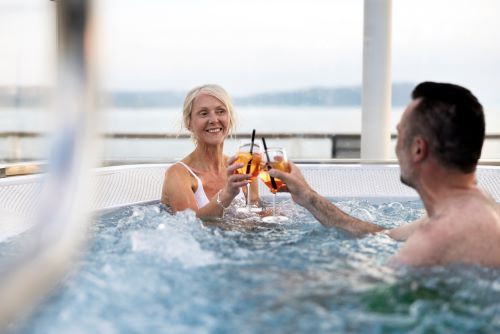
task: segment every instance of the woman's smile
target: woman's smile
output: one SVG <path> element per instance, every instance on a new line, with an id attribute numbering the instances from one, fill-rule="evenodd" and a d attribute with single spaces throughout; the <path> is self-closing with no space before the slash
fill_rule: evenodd
<path id="1" fill-rule="evenodd" d="M 223 131 L 223 128 L 222 127 L 219 127 L 215 128 L 211 128 L 204 130 L 207 132 L 212 134 L 213 133 L 219 133 Z"/>

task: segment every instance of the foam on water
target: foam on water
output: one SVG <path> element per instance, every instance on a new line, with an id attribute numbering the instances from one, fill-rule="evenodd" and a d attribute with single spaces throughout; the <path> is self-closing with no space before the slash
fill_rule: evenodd
<path id="1" fill-rule="evenodd" d="M 203 250 L 200 244 L 193 236 L 194 233 L 193 228 L 196 217 L 194 211 L 185 211 L 177 214 L 171 217 L 166 217 L 158 226 L 155 230 L 142 230 L 131 233 L 130 237 L 133 252 L 143 252 L 149 255 L 161 257 L 168 263 L 177 261 L 186 268 L 213 264 L 218 263 L 215 254 L 209 250 Z"/>
<path id="2" fill-rule="evenodd" d="M 267 332 L 322 333 L 368 333 L 435 332 L 439 333 L 498 332 L 500 328 L 500 271 L 486 268 L 457 266 L 420 269 L 388 266 L 387 262 L 401 245 L 383 234 L 355 238 L 335 229 L 324 228 L 305 210 L 286 200 L 279 203 L 279 210 L 290 217 L 289 222 L 278 224 L 263 224 L 256 215 L 240 215 L 230 210 L 225 221 L 200 222 L 190 210 L 172 216 L 163 206 L 158 204 L 129 207 L 100 215 L 91 233 L 91 241 L 79 265 L 50 297 L 26 321 L 13 324 L 9 331 L 13 333 L 87 333 L 91 332 L 118 333 L 166 332 L 171 333 L 258 333 Z M 336 203 L 344 210 L 361 218 L 372 220 L 387 227 L 393 227 L 420 217 L 423 211 L 420 201 L 336 199 Z M 6 256 L 16 249 L 0 243 L 0 253 Z M 17 241 L 9 240 L 11 247 Z"/>

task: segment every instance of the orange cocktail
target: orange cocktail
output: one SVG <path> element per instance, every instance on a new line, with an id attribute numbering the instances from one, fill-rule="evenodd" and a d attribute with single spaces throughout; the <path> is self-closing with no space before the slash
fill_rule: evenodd
<path id="1" fill-rule="evenodd" d="M 260 176 L 261 179 L 274 195 L 281 187 L 285 185 L 284 181 L 278 178 L 271 178 L 268 171 L 271 169 L 276 169 L 288 173 L 290 170 L 289 166 L 285 158 L 282 156 L 276 155 L 278 156 L 274 156 L 274 161 L 265 164 L 261 171 Z"/>
<path id="2" fill-rule="evenodd" d="M 249 152 L 237 152 L 237 158 L 236 163 L 243 163 L 244 166 L 236 170 L 240 174 L 251 174 L 251 178 L 250 183 L 259 175 L 261 169 L 262 157 L 260 153 L 256 152 L 251 153 Z"/>
<path id="3" fill-rule="evenodd" d="M 272 169 L 276 169 L 286 173 L 290 173 L 290 167 L 287 160 L 285 150 L 284 148 L 275 147 L 267 148 L 265 143 L 265 139 L 263 139 L 265 149 L 265 153 L 266 161 L 262 170 L 260 174 L 260 177 L 272 193 L 273 203 L 273 212 L 272 216 L 267 216 L 263 218 L 263 222 L 282 222 L 288 220 L 287 216 L 277 215 L 276 212 L 276 194 L 279 189 L 285 186 L 284 181 L 280 179 L 269 175 L 269 171 Z"/>
<path id="4" fill-rule="evenodd" d="M 249 181 L 246 186 L 247 193 L 246 194 L 247 207 L 242 211 L 254 212 L 261 211 L 261 208 L 254 207 L 251 203 L 251 190 L 250 183 L 257 178 L 259 174 L 261 169 L 262 157 L 261 152 L 260 145 L 255 142 L 252 137 L 252 142 L 242 142 L 238 147 L 236 163 L 241 163 L 244 165 L 242 167 L 236 170 L 237 173 L 242 174 L 250 174 L 251 177 Z"/>

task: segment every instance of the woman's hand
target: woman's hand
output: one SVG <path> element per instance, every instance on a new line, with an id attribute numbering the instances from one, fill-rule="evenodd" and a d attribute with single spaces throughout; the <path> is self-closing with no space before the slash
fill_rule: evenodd
<path id="1" fill-rule="evenodd" d="M 233 156 L 228 160 L 227 175 L 227 181 L 225 187 L 221 191 L 220 195 L 220 199 L 224 207 L 229 206 L 232 201 L 240 192 L 240 188 L 246 186 L 249 182 L 251 175 L 249 174 L 242 174 L 236 173 L 236 170 L 244 166 L 244 163 L 233 163 L 237 160 L 237 156 Z"/>

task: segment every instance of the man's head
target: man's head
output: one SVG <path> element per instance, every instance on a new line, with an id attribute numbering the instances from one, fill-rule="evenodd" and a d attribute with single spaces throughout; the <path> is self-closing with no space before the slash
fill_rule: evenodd
<path id="1" fill-rule="evenodd" d="M 485 125 L 483 108 L 475 96 L 468 90 L 459 86 L 445 83 L 423 82 L 415 87 L 412 93 L 413 100 L 402 119 L 400 125 L 404 132 L 402 145 L 404 150 L 409 150 L 412 144 L 417 140 L 424 140 L 428 154 L 434 158 L 445 167 L 455 169 L 465 173 L 473 172 L 480 157 L 485 134 Z"/>

